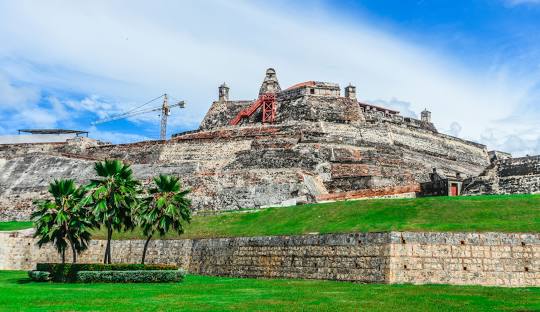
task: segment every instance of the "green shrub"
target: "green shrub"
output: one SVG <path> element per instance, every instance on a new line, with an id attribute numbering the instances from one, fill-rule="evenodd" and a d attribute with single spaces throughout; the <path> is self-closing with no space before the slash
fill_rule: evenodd
<path id="1" fill-rule="evenodd" d="M 152 283 L 175 282 L 181 282 L 185 274 L 183 270 L 140 270 L 120 271 L 114 270 L 116 271 L 79 271 L 76 275 L 76 281 L 84 283 L 102 282 L 107 283 Z"/>
<path id="2" fill-rule="evenodd" d="M 51 280 L 51 277 L 50 272 L 44 271 L 32 270 L 34 271 L 28 271 L 28 276 L 34 281 L 42 282 Z"/>
<path id="3" fill-rule="evenodd" d="M 88 264 L 78 263 L 74 264 L 68 263 L 64 264 L 52 263 L 37 263 L 37 271 L 45 271 L 50 272 L 52 280 L 59 282 L 68 282 L 75 281 L 76 279 L 77 272 L 82 271 L 131 271 L 135 270 L 140 271 L 150 270 L 154 271 L 165 270 L 176 270 L 179 268 L 174 265 L 152 264 L 148 265 L 138 264 Z"/>

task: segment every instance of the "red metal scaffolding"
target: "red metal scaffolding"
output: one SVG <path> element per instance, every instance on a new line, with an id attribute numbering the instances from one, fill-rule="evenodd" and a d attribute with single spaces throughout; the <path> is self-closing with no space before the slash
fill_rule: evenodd
<path id="1" fill-rule="evenodd" d="M 258 109 L 262 107 L 262 123 L 273 123 L 275 119 L 276 109 L 276 97 L 274 93 L 265 93 L 260 96 L 255 102 L 247 108 L 239 112 L 235 118 L 230 121 L 229 125 L 238 125 L 243 118 L 248 118 L 254 114 Z"/>

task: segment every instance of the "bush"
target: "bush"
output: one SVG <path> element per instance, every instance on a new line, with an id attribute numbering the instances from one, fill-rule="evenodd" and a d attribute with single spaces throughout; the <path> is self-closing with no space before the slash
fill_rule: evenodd
<path id="1" fill-rule="evenodd" d="M 77 273 L 81 271 L 131 271 L 135 270 L 140 271 L 150 270 L 154 271 L 167 270 L 176 270 L 179 268 L 174 265 L 164 265 L 160 264 L 156 265 L 130 264 L 88 264 L 78 263 L 74 264 L 68 263 L 64 264 L 52 263 L 37 263 L 37 271 L 45 271 L 50 272 L 52 280 L 59 282 L 68 282 L 75 281 Z"/>
<path id="2" fill-rule="evenodd" d="M 107 283 L 152 283 L 175 282 L 181 282 L 185 274 L 183 270 L 140 270 L 120 271 L 117 270 L 113 271 L 79 271 L 76 275 L 76 281 L 84 283 L 102 282 Z"/>
<path id="3" fill-rule="evenodd" d="M 51 277 L 50 272 L 44 271 L 33 270 L 28 272 L 28 276 L 34 281 L 42 282 L 51 280 Z"/>

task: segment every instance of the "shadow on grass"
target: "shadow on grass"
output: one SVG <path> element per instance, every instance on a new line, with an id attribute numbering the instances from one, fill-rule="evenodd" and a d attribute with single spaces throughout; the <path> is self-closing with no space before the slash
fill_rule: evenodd
<path id="1" fill-rule="evenodd" d="M 29 278 L 25 278 L 21 279 L 12 280 L 16 282 L 14 283 L 21 284 L 28 284 L 34 282 Z"/>

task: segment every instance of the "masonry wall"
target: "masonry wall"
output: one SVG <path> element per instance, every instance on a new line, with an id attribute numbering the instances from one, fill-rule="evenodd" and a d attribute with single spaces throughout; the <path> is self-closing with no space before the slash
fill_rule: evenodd
<path id="1" fill-rule="evenodd" d="M 390 283 L 403 283 L 424 284 L 428 283 L 462 285 L 488 285 L 514 287 L 529 286 L 540 286 L 540 234 L 536 233 L 431 233 L 393 232 L 391 236 L 390 253 L 390 272 L 389 279 Z"/>
<path id="2" fill-rule="evenodd" d="M 464 183 L 464 193 L 468 195 L 487 194 L 529 194 L 540 193 L 540 155 L 538 156 L 531 156 L 515 158 L 510 158 L 494 159 L 490 166 L 478 177 L 471 178 Z"/>
<path id="3" fill-rule="evenodd" d="M 540 193 L 540 156 L 528 156 L 530 157 L 512 158 L 500 160 L 498 164 L 498 176 L 499 180 L 498 182 L 499 192 L 507 194 L 520 193 Z"/>
<path id="4" fill-rule="evenodd" d="M 203 122 L 209 129 L 176 136 L 171 141 L 150 141 L 131 144 L 109 145 L 88 142 L 77 147 L 72 144 L 39 146 L 13 146 L 0 148 L 0 220 L 28 220 L 32 209 L 32 201 L 47 196 L 47 186 L 53 179 L 72 178 L 83 184 L 93 177 L 94 161 L 115 158 L 131 163 L 136 177 L 148 184 L 157 173 L 180 176 L 183 184 L 190 189 L 194 212 L 224 211 L 315 202 L 320 198 L 337 198 L 380 196 L 398 196 L 412 192 L 419 182 L 429 181 L 429 174 L 434 167 L 442 172 L 459 173 L 463 176 L 477 176 L 490 164 L 485 146 L 441 134 L 426 128 L 391 120 L 377 119 L 365 120 L 359 105 L 349 98 L 322 96 L 293 96 L 279 98 L 277 122 L 272 125 L 256 123 L 234 127 L 226 126 L 214 127 L 212 122 L 222 120 L 221 113 L 228 113 L 245 104 L 238 102 L 216 102 Z"/>
<path id="5" fill-rule="evenodd" d="M 147 262 L 175 264 L 195 274 L 242 277 L 266 277 L 342 280 L 370 283 L 392 283 L 476 285 L 489 285 L 515 287 L 528 286 L 540 286 L 540 234 L 513 233 L 433 233 L 391 232 L 387 233 L 364 233 L 208 239 L 182 240 L 160 240 L 152 242 L 148 249 Z M 33 269 L 36 262 L 59 262 L 59 256 L 50 247 L 39 250 L 29 233 L 0 233 L 0 269 Z M 117 262 L 139 263 L 145 241 L 139 240 L 113 241 L 113 259 Z M 80 262 L 101 262 L 105 241 L 92 241 L 90 249 L 80 257 Z"/>

